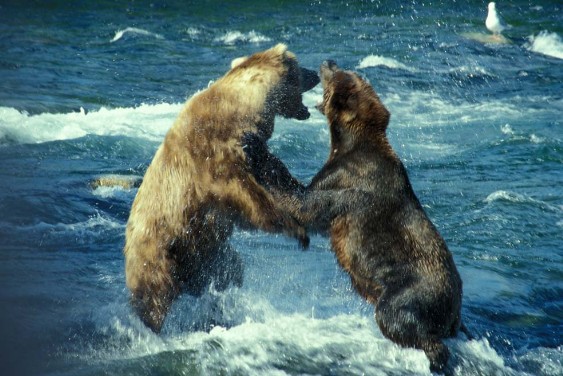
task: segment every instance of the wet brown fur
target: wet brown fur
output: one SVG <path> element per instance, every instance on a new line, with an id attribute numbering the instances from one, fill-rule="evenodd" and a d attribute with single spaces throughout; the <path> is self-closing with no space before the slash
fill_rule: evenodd
<path id="1" fill-rule="evenodd" d="M 456 335 L 460 327 L 462 283 L 451 254 L 442 238 L 424 211 L 411 187 L 406 170 L 387 140 L 386 131 L 390 115 L 371 86 L 355 73 L 341 70 L 331 61 L 321 65 L 321 80 L 324 88 L 323 101 L 319 108 L 327 117 L 331 135 L 331 150 L 327 162 L 313 179 L 303 199 L 300 217 L 311 229 L 330 232 L 332 247 L 340 265 L 350 274 L 353 285 L 357 292 L 376 307 L 376 320 L 383 334 L 399 345 L 421 349 L 427 354 L 433 371 L 444 371 L 450 354 L 441 339 Z M 294 197 L 288 205 L 298 206 Z"/>
<path id="2" fill-rule="evenodd" d="M 243 265 L 239 255 L 227 243 L 235 224 L 243 224 L 266 231 L 283 233 L 296 238 L 305 246 L 308 241 L 305 230 L 290 213 L 280 208 L 269 192 L 259 185 L 248 167 L 241 140 L 245 134 L 252 134 L 265 142 L 272 135 L 275 115 L 305 119 L 309 114 L 302 103 L 297 60 L 281 43 L 273 48 L 236 61 L 229 72 L 206 89 L 189 99 L 160 146 L 147 170 L 133 203 L 126 229 L 125 259 L 126 283 L 131 292 L 131 303 L 143 322 L 153 330 L 159 332 L 171 304 L 182 291 L 199 296 L 212 281 L 220 291 L 232 283 L 238 286 L 242 284 Z"/>

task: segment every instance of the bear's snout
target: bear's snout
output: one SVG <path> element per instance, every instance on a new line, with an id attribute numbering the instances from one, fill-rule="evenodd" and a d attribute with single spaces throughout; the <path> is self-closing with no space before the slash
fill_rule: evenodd
<path id="1" fill-rule="evenodd" d="M 295 119 L 300 120 L 307 120 L 310 116 L 310 114 L 307 107 L 303 105 L 297 112 L 295 115 Z"/>
<path id="2" fill-rule="evenodd" d="M 333 71 L 337 70 L 338 68 L 337 64 L 334 60 L 328 59 L 329 60 L 325 60 L 322 64 L 322 66 L 327 68 Z"/>
<path id="3" fill-rule="evenodd" d="M 301 92 L 303 93 L 310 90 L 317 85 L 320 81 L 318 74 L 315 71 L 300 67 L 301 81 Z"/>
<path id="4" fill-rule="evenodd" d="M 335 61 L 333 60 L 327 59 L 329 60 L 326 60 L 321 64 L 320 71 L 321 80 L 323 84 L 324 87 L 326 83 L 326 82 L 330 81 L 336 71 L 340 70 L 339 69 Z"/>

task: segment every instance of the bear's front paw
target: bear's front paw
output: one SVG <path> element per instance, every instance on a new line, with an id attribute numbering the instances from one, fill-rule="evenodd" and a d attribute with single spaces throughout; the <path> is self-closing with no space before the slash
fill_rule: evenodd
<path id="1" fill-rule="evenodd" d="M 292 236 L 298 240 L 302 250 L 306 250 L 309 247 L 310 239 L 305 228 L 294 219 L 292 218 L 294 222 L 294 226 Z"/>
<path id="2" fill-rule="evenodd" d="M 285 230 L 284 232 L 289 236 L 296 238 L 299 242 L 299 243 L 303 250 L 307 249 L 309 245 L 310 241 L 306 228 L 299 223 L 293 216 L 288 214 L 284 215 L 281 221 L 282 225 Z"/>
<path id="3" fill-rule="evenodd" d="M 310 239 L 306 231 L 306 229 L 300 226 L 299 229 L 300 230 L 298 235 L 297 238 L 302 249 L 303 250 L 309 249 L 308 248 L 310 243 Z"/>

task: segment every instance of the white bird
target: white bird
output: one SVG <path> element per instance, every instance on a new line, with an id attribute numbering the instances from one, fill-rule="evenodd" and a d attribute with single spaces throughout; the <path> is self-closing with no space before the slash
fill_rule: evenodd
<path id="1" fill-rule="evenodd" d="M 490 2 L 488 5 L 488 14 L 485 22 L 486 28 L 490 31 L 495 35 L 500 35 L 503 30 L 507 29 L 507 26 L 503 23 L 498 14 L 496 10 L 496 6 L 495 2 Z"/>

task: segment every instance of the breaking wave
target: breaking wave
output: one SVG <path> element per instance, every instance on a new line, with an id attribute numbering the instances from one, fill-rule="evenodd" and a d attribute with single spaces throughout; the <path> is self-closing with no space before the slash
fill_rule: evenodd
<path id="1" fill-rule="evenodd" d="M 165 39 L 162 35 L 148 31 L 143 29 L 132 27 L 127 27 L 126 29 L 120 30 L 117 31 L 114 36 L 110 41 L 110 43 L 116 42 L 117 41 L 123 38 L 125 34 L 128 34 L 146 36 L 153 37 L 157 39 Z"/>
<path id="2" fill-rule="evenodd" d="M 527 42 L 524 47 L 531 51 L 560 59 L 563 59 L 563 42 L 560 36 L 556 32 L 551 33 L 545 30 L 536 35 L 530 35 Z"/>
<path id="3" fill-rule="evenodd" d="M 360 61 L 356 68 L 359 69 L 363 69 L 371 67 L 382 66 L 393 69 L 400 69 L 412 72 L 416 71 L 415 69 L 407 66 L 394 59 L 376 55 L 369 55 Z"/>
<path id="4" fill-rule="evenodd" d="M 215 41 L 222 43 L 229 46 L 248 43 L 256 44 L 264 42 L 270 42 L 271 39 L 261 34 L 254 31 L 251 31 L 247 33 L 243 33 L 239 31 L 229 31 L 224 34 L 216 38 Z"/>

